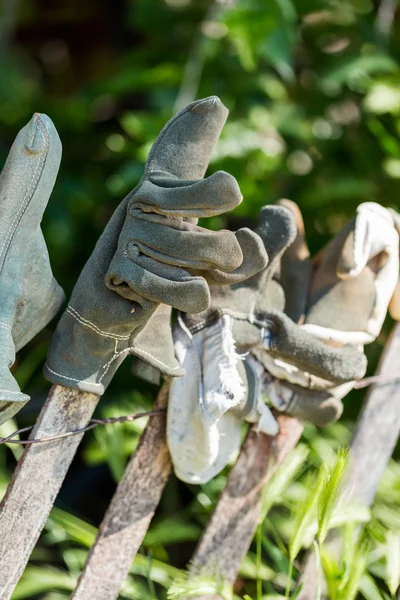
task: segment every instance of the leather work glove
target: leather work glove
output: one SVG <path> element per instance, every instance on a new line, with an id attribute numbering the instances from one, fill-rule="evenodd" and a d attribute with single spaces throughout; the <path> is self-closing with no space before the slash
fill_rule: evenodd
<path id="1" fill-rule="evenodd" d="M 42 217 L 50 197 L 60 165 L 62 147 L 56 130 L 50 119 L 45 115 L 36 113 L 31 120 L 17 135 L 0 176 L 0 228 L 2 232 L 0 246 L 0 424 L 8 420 L 29 400 L 29 396 L 21 392 L 17 383 L 9 370 L 15 361 L 15 354 L 49 323 L 58 311 L 64 299 L 63 291 L 53 277 L 46 245 L 40 227 Z"/>
<path id="2" fill-rule="evenodd" d="M 342 348 L 362 348 L 364 344 L 374 341 L 380 332 L 389 304 L 394 317 L 398 316 L 398 296 L 394 294 L 399 275 L 399 231 L 397 227 L 398 214 L 375 203 L 364 203 L 359 206 L 356 215 L 312 262 L 313 270 L 309 282 L 309 292 L 302 330 L 327 344 Z M 292 361 L 278 361 L 265 349 L 259 348 L 253 353 L 265 369 L 261 373 L 250 357 L 250 362 L 259 375 L 264 393 L 277 409 L 319 426 L 323 426 L 339 418 L 343 410 L 342 399 L 354 386 L 355 381 L 349 381 L 341 385 L 336 385 L 328 378 L 316 378 L 309 371 L 297 368 Z M 311 265 L 303 235 L 304 229 L 300 212 L 295 205 L 286 203 L 295 212 L 302 240 L 298 246 L 304 263 Z M 288 285 L 295 270 L 296 256 L 288 256 L 282 268 L 282 275 L 286 265 L 287 298 L 290 293 Z M 302 312 L 301 308 L 293 311 L 299 319 Z M 296 281 L 292 278 L 293 290 L 296 291 Z"/>
<path id="3" fill-rule="evenodd" d="M 213 285 L 211 307 L 199 315 L 181 315 L 174 333 L 176 354 L 188 375 L 171 382 L 167 423 L 167 439 L 176 475 L 188 483 L 205 483 L 217 474 L 240 447 L 241 423 L 245 420 L 258 423 L 258 429 L 271 435 L 277 434 L 277 424 L 263 398 L 258 376 L 244 358 L 260 347 L 268 349 L 269 355 L 278 360 L 290 360 L 298 369 L 305 370 L 320 378 L 328 378 L 338 384 L 362 377 L 365 371 L 365 356 L 356 349 L 338 349 L 327 345 L 302 329 L 283 312 L 285 304 L 284 290 L 280 282 L 271 278 L 280 265 L 283 252 L 288 252 L 293 244 L 297 248 L 296 225 L 293 213 L 284 206 L 267 206 L 261 212 L 259 226 L 255 229 L 263 241 L 270 261 L 263 271 L 245 282 L 223 287 Z"/>
<path id="4" fill-rule="evenodd" d="M 119 205 L 100 238 L 75 287 L 69 304 L 56 329 L 45 368 L 45 376 L 54 383 L 102 395 L 121 362 L 131 352 L 170 377 L 184 374 L 184 368 L 175 360 L 170 322 L 170 307 L 193 312 L 203 311 L 210 305 L 209 281 L 221 277 L 242 279 L 264 268 L 267 258 L 262 242 L 251 230 L 244 229 L 234 233 L 227 231 L 212 232 L 196 226 L 197 218 L 220 214 L 235 207 L 242 199 L 236 179 L 222 171 L 203 179 L 212 153 L 229 112 L 216 96 L 191 103 L 168 122 L 153 145 L 140 183 Z M 152 316 L 157 328 L 145 328 Z"/>

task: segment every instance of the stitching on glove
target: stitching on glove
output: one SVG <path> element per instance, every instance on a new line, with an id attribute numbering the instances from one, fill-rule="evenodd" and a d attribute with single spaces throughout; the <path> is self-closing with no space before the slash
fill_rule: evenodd
<path id="1" fill-rule="evenodd" d="M 101 368 L 106 369 L 98 381 L 101 382 L 105 376 L 114 360 L 118 358 L 121 355 L 128 352 L 128 354 L 131 350 L 135 350 L 135 355 L 136 353 L 139 357 L 141 353 L 151 358 L 157 363 L 161 366 L 169 370 L 169 366 L 164 363 L 149 353 L 143 350 L 139 350 L 134 347 L 129 347 L 125 349 L 114 354 L 110 361 Z M 172 371 L 178 370 L 181 366 L 178 366 L 174 368 L 173 367 Z"/>
<path id="2" fill-rule="evenodd" d="M 12 330 L 12 328 L 8 325 L 4 323 L 0 322 L 0 328 L 6 329 L 7 330 L 11 332 Z"/>
<path id="3" fill-rule="evenodd" d="M 141 355 L 145 355 L 151 358 L 157 363 L 161 366 L 162 366 L 171 371 L 176 371 L 180 369 L 181 367 L 180 365 L 171 369 L 169 366 L 158 359 L 151 354 L 144 350 L 139 349 L 135 349 L 135 354 L 135 355 L 139 356 Z M 129 350 L 131 350 L 135 348 L 129 348 Z"/>
<path id="4" fill-rule="evenodd" d="M 78 383 L 82 383 L 85 382 L 89 383 L 93 386 L 97 386 L 103 388 L 103 386 L 99 383 L 91 382 L 87 382 L 88 381 L 83 379 L 82 380 L 70 377 L 68 377 L 57 372 L 50 368 L 48 364 L 46 363 L 45 367 L 52 373 L 57 376 L 63 379 L 73 381 Z"/>
<path id="5" fill-rule="evenodd" d="M 49 144 L 49 138 L 47 130 L 40 117 L 38 117 L 38 123 L 45 132 L 45 137 L 40 129 L 38 130 L 40 134 L 45 142 L 45 148 L 43 153 L 34 172 L 21 205 L 8 231 L 0 251 L 0 257 L 2 256 L 0 267 L 0 272 L 3 267 L 8 248 L 17 227 L 34 194 L 38 182 L 44 167 L 46 157 L 48 152 Z"/>
<path id="6" fill-rule="evenodd" d="M 69 304 L 66 311 L 81 324 L 91 329 L 96 333 L 104 337 L 110 338 L 116 340 L 128 340 L 130 337 L 130 335 L 124 336 L 116 334 L 112 334 L 105 332 L 98 328 L 95 324 L 88 320 L 84 318 Z"/>
<path id="7" fill-rule="evenodd" d="M 91 386 L 97 386 L 102 387 L 101 382 L 107 373 L 113 361 L 119 356 L 132 350 L 135 350 L 136 355 L 140 356 L 140 354 L 145 355 L 151 358 L 157 363 L 161 366 L 169 370 L 174 371 L 178 370 L 182 367 L 178 366 L 170 369 L 168 365 L 159 360 L 149 353 L 143 350 L 139 350 L 134 347 L 129 347 L 114 354 L 110 361 L 100 368 L 105 369 L 105 370 L 99 380 L 99 383 L 89 382 Z M 55 371 L 49 367 L 48 363 L 46 363 L 46 367 L 50 372 L 59 377 L 66 380 L 73 381 L 79 383 L 83 383 L 88 381 L 85 379 L 78 379 L 66 376 L 59 373 Z"/>

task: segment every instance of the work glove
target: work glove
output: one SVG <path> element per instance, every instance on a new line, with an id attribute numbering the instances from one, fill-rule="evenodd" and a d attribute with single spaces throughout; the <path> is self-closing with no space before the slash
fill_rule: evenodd
<path id="1" fill-rule="evenodd" d="M 0 246 L 0 424 L 12 417 L 30 398 L 22 393 L 10 370 L 15 360 L 15 353 L 25 345 L 41 330 L 45 327 L 58 311 L 64 299 L 63 291 L 53 277 L 46 245 L 40 227 L 41 221 L 56 179 L 61 159 L 61 143 L 54 125 L 46 115 L 36 113 L 31 120 L 17 135 L 0 176 L 1 241 Z"/>
<path id="2" fill-rule="evenodd" d="M 265 267 L 267 257 L 261 239 L 250 230 L 212 232 L 196 226 L 197 218 L 220 214 L 237 206 L 242 198 L 236 180 L 222 170 L 203 180 L 212 153 L 229 112 L 216 96 L 189 104 L 165 126 L 152 147 L 141 182 L 119 205 L 103 233 L 79 278 L 66 311 L 60 320 L 52 341 L 44 374 L 53 383 L 102 395 L 121 362 L 130 353 L 144 359 L 151 367 L 160 369 L 166 376 L 181 376 L 185 371 L 175 359 L 169 318 L 171 307 L 196 313 L 206 309 L 210 302 L 209 281 L 222 277 L 242 279 Z M 145 328 L 152 316 L 156 327 Z"/>
<path id="3" fill-rule="evenodd" d="M 285 301 L 284 289 L 281 283 L 273 277 L 280 266 L 282 257 L 297 241 L 296 223 L 292 212 L 285 206 L 268 206 L 261 211 L 260 222 L 256 231 L 263 241 L 269 258 L 268 266 L 261 272 L 244 282 L 228 286 L 213 286 L 211 307 L 199 315 L 181 314 L 174 332 L 176 354 L 188 375 L 171 382 L 167 422 L 167 439 L 176 475 L 188 483 L 205 483 L 217 474 L 227 463 L 240 446 L 241 425 L 244 420 L 258 423 L 259 430 L 272 435 L 277 434 L 277 424 L 264 400 L 258 375 L 248 363 L 247 357 L 258 347 L 267 348 L 269 355 L 278 361 L 289 360 L 299 369 L 305 370 L 320 378 L 328 378 L 338 384 L 362 377 L 365 371 L 365 356 L 356 349 L 337 349 L 327 345 L 302 329 L 284 313 Z"/>
<path id="4" fill-rule="evenodd" d="M 399 277 L 399 243 L 398 214 L 375 203 L 364 203 L 358 207 L 356 215 L 311 263 L 303 235 L 304 229 L 300 212 L 295 205 L 286 203 L 296 215 L 300 233 L 298 247 L 304 265 L 312 265 L 313 269 L 310 273 L 307 306 L 292 308 L 294 318 L 303 319 L 302 330 L 326 344 L 341 348 L 363 348 L 364 344 L 374 341 L 380 332 L 389 305 L 393 317 L 399 316 L 399 305 L 396 285 Z M 330 378 L 316 377 L 305 369 L 299 369 L 291 360 L 277 361 L 266 348 L 259 347 L 253 353 L 265 369 L 261 372 L 250 356 L 249 361 L 258 376 L 264 394 L 277 409 L 300 419 L 322 426 L 338 419 L 343 411 L 342 399 L 354 387 L 355 381 L 349 381 L 337 386 Z M 294 297 L 298 288 L 293 273 L 298 272 L 299 257 L 287 253 L 281 274 L 285 279 L 287 299 L 290 294 L 290 280 L 293 285 Z M 304 283 L 298 297 L 304 299 Z"/>

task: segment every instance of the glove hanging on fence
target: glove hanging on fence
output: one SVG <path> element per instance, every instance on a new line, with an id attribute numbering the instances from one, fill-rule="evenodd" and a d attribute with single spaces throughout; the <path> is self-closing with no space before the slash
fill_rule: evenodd
<path id="1" fill-rule="evenodd" d="M 269 206 L 262 209 L 259 227 L 255 230 L 263 240 L 269 259 L 269 264 L 262 272 L 244 282 L 227 287 L 211 286 L 212 298 L 210 309 L 199 315 L 182 315 L 174 332 L 176 354 L 188 375 L 171 383 L 168 409 L 167 430 L 168 443 L 177 476 L 190 483 L 203 483 L 209 480 L 223 468 L 240 445 L 240 432 L 243 419 L 257 423 L 260 430 L 271 435 L 277 433 L 277 425 L 260 392 L 258 376 L 243 361 L 244 355 L 259 347 L 267 348 L 270 356 L 279 360 L 290 360 L 299 369 L 306 370 L 315 376 L 333 381 L 337 384 L 362 377 L 365 371 L 365 356 L 356 349 L 339 349 L 330 347 L 302 329 L 284 314 L 285 299 L 282 285 L 272 277 L 279 267 L 282 254 L 293 245 L 297 249 L 296 226 L 292 212 L 285 207 Z M 298 304 L 304 304 L 307 288 L 303 285 Z M 297 312 L 303 308 L 293 305 L 291 309 Z M 308 274 L 309 270 L 305 262 L 301 267 Z"/>
<path id="2" fill-rule="evenodd" d="M 394 294 L 399 275 L 399 232 L 396 226 L 398 214 L 375 203 L 364 203 L 359 206 L 356 215 L 313 261 L 313 271 L 309 285 L 308 305 L 302 330 L 328 344 L 343 348 L 362 348 L 364 344 L 374 341 L 381 329 L 389 304 L 393 315 L 398 315 L 398 296 Z M 343 410 L 342 399 L 353 387 L 355 382 L 351 381 L 338 386 L 328 378 L 316 378 L 307 370 L 297 368 L 293 361 L 277 361 L 266 349 L 258 348 L 254 353 L 265 369 L 260 372 L 254 362 L 250 361 L 260 375 L 264 392 L 271 402 L 277 409 L 320 426 L 325 425 L 339 418 Z M 287 298 L 290 294 L 289 281 L 293 282 L 293 292 L 296 297 L 296 281 L 289 275 L 296 270 L 296 257 L 287 253 L 283 262 L 281 277 L 285 279 Z M 310 263 L 304 237 L 300 245 L 304 263 Z M 304 232 L 301 215 L 297 207 L 292 202 L 291 207 L 296 213 L 300 231 Z M 300 310 L 295 316 L 300 317 Z"/>
<path id="3" fill-rule="evenodd" d="M 212 232 L 196 226 L 197 218 L 220 214 L 235 207 L 242 199 L 236 180 L 228 174 L 220 171 L 202 180 L 226 119 L 228 111 L 216 96 L 190 104 L 173 118 L 162 130 L 150 152 L 141 182 L 122 202 L 113 215 L 82 272 L 75 287 L 69 304 L 56 329 L 45 366 L 45 375 L 51 382 L 101 395 L 111 380 L 119 365 L 130 352 L 171 377 L 184 374 L 184 370 L 175 358 L 170 323 L 170 306 L 195 313 L 206 309 L 210 302 L 208 280 L 221 277 L 242 279 L 264 268 L 267 258 L 261 239 L 250 230 Z M 152 315 L 157 327 L 145 327 Z"/>
<path id="4" fill-rule="evenodd" d="M 26 344 L 41 330 L 45 327 L 58 311 L 64 299 L 63 291 L 53 277 L 46 245 L 40 227 L 41 221 L 57 176 L 62 152 L 61 143 L 54 125 L 46 115 L 35 114 L 31 120 L 18 134 L 0 176 L 0 207 L 1 217 L 0 228 L 2 232 L 0 247 L 0 424 L 12 417 L 30 398 L 21 392 L 17 383 L 9 370 L 15 360 L 15 353 Z"/>

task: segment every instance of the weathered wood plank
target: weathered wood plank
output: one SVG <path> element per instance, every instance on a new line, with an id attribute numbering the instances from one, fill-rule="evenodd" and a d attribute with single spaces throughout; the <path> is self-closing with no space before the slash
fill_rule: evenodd
<path id="1" fill-rule="evenodd" d="M 257 432 L 253 425 L 244 443 L 239 457 L 230 474 L 225 488 L 195 552 L 190 568 L 191 573 L 205 573 L 216 576 L 229 583 L 234 584 L 241 563 L 248 550 L 260 518 L 262 505 L 262 490 L 290 451 L 296 446 L 304 427 L 295 419 L 285 415 L 278 415 L 280 431 L 276 438 Z M 197 600 L 212 600 L 216 595 L 196 596 Z"/>
<path id="2" fill-rule="evenodd" d="M 48 442 L 26 446 L 23 454 L 16 467 L 5 496 L 0 505 L 0 599 L 8 600 L 22 574 L 45 523 L 83 434 L 73 436 Z M 30 437 L 35 438 L 47 437 L 84 427 L 90 419 L 100 397 L 91 394 L 67 389 L 60 386 L 53 386 Z"/>
<path id="3" fill-rule="evenodd" d="M 166 416 L 162 414 L 151 419 L 142 435 L 138 446 L 127 467 L 104 517 L 95 542 L 89 553 L 82 573 L 75 591 L 70 598 L 77 600 L 115 600 L 118 596 L 121 585 L 142 542 L 158 504 L 172 467 L 165 436 Z M 164 383 L 154 406 L 154 410 L 166 408 L 168 399 L 168 384 Z"/>
<path id="4" fill-rule="evenodd" d="M 376 373 L 383 381 L 373 385 L 366 396 L 353 436 L 350 449 L 350 457 L 343 490 L 343 496 L 369 507 L 372 503 L 386 466 L 392 454 L 400 433 L 400 324 L 396 324 L 393 330 L 382 355 Z M 305 563 L 302 578 L 303 588 L 297 600 L 308 600 L 315 597 L 316 584 L 317 580 L 315 558 L 310 552 Z M 329 542 L 332 548 L 337 547 L 338 539 L 331 535 Z"/>

